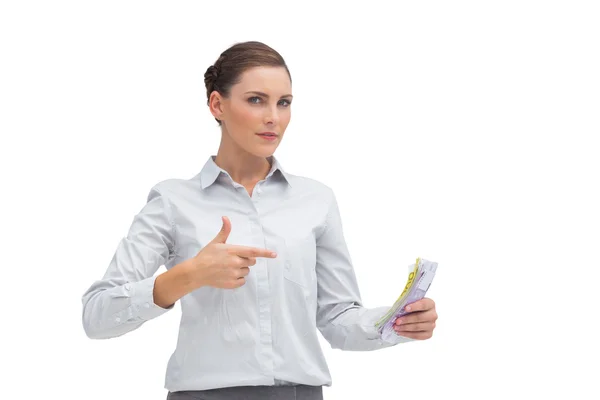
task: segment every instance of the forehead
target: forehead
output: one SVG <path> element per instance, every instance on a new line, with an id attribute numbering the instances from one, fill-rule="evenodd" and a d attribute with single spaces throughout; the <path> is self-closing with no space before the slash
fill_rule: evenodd
<path id="1" fill-rule="evenodd" d="M 232 87 L 232 92 L 244 93 L 248 91 L 258 91 L 275 96 L 281 96 L 287 94 L 291 94 L 291 84 L 290 79 L 286 70 L 284 67 L 255 67 L 245 71 L 241 74 L 239 83 L 238 83 Z"/>

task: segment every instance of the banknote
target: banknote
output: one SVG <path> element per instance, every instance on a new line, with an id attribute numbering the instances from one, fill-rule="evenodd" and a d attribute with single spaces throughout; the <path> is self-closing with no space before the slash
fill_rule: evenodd
<path id="1" fill-rule="evenodd" d="M 424 298 L 433 280 L 437 269 L 438 263 L 421 258 L 417 258 L 415 263 L 410 266 L 410 271 L 407 282 L 402 292 L 394 304 L 383 317 L 377 321 L 375 325 L 381 335 L 383 340 L 390 342 L 394 342 L 397 338 L 397 334 L 393 328 L 394 323 L 397 318 L 408 313 L 405 311 L 405 306 Z"/>

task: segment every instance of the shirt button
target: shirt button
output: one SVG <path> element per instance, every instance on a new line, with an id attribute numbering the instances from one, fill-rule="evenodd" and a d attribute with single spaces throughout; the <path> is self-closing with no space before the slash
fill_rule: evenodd
<path id="1" fill-rule="evenodd" d="M 115 320 L 115 322 L 119 323 L 121 320 L 118 316 Z"/>
<path id="2" fill-rule="evenodd" d="M 128 292 L 130 290 L 131 286 L 129 283 L 127 284 L 125 284 L 125 288 Z"/>

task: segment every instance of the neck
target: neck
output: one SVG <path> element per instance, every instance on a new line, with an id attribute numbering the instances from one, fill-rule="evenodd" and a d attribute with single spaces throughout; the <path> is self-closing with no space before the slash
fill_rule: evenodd
<path id="1" fill-rule="evenodd" d="M 215 160 L 216 165 L 228 172 L 234 181 L 244 186 L 253 185 L 257 182 L 265 178 L 271 167 L 270 162 L 264 157 L 257 156 L 246 151 L 230 140 L 226 139 L 228 136 L 223 132 L 221 142 Z"/>

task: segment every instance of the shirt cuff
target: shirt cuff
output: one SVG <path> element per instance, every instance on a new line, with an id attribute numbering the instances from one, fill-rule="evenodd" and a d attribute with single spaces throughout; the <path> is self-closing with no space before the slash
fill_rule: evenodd
<path id="1" fill-rule="evenodd" d="M 131 298 L 133 315 L 136 315 L 140 320 L 147 321 L 157 317 L 173 309 L 174 304 L 167 308 L 163 308 L 155 304 L 153 293 L 156 275 L 134 283 L 129 283 L 125 285 L 126 290 L 131 290 Z"/>
<path id="2" fill-rule="evenodd" d="M 405 343 L 409 342 L 416 341 L 416 339 L 406 337 L 395 334 L 394 335 L 390 335 L 385 339 L 382 338 L 384 337 L 380 337 L 380 341 L 382 346 L 393 346 L 401 343 Z"/>

